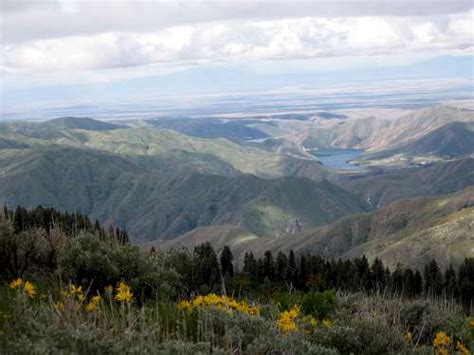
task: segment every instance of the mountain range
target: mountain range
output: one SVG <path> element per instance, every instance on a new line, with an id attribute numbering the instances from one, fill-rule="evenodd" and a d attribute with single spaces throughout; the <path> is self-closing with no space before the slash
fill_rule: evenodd
<path id="1" fill-rule="evenodd" d="M 191 246 L 206 241 L 218 246 L 228 243 L 236 248 L 237 254 L 246 248 L 257 251 L 293 248 L 299 252 L 309 251 L 331 257 L 346 257 L 366 254 L 371 257 L 382 256 L 392 265 L 396 260 L 418 264 L 430 257 L 455 262 L 472 251 L 472 187 L 474 183 L 473 133 L 474 115 L 470 110 L 449 106 L 436 106 L 413 111 L 393 119 L 370 117 L 352 117 L 350 113 L 318 112 L 314 115 L 298 114 L 227 119 L 210 117 L 157 118 L 148 120 L 100 121 L 85 117 L 65 117 L 43 122 L 16 122 L 0 123 L 0 201 L 9 206 L 50 206 L 66 211 L 83 213 L 106 224 L 116 225 L 127 230 L 133 243 L 165 247 Z M 361 168 L 347 171 L 324 166 L 308 149 L 332 149 L 357 148 L 366 150 L 356 160 Z M 414 254 L 401 255 L 408 247 Z M 455 243 L 445 240 L 451 236 Z"/>
<path id="2" fill-rule="evenodd" d="M 199 228 L 173 240 L 160 243 L 148 243 L 145 247 L 159 246 L 166 249 L 171 248 L 190 247 L 208 241 L 220 250 L 225 245 L 230 245 L 237 259 L 241 261 L 245 252 L 251 251 L 256 255 L 263 255 L 264 251 L 270 250 L 276 253 L 281 250 L 287 252 L 291 249 L 300 254 L 309 253 L 330 258 L 351 258 L 365 255 L 372 260 L 376 257 L 380 258 L 391 267 L 396 268 L 398 264 L 403 266 L 418 267 L 436 258 L 442 267 L 447 267 L 451 263 L 456 265 L 461 263 L 464 258 L 472 255 L 474 248 L 474 188 L 470 187 L 457 193 L 428 198 L 417 198 L 397 201 L 372 212 L 345 217 L 331 224 L 304 231 L 300 233 L 283 235 L 276 238 L 269 237 L 259 238 L 245 230 L 230 225 Z"/>

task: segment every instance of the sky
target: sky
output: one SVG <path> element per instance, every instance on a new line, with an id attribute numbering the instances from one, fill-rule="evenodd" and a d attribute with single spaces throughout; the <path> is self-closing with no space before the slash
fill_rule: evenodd
<path id="1" fill-rule="evenodd" d="M 69 104 L 130 99 L 143 95 L 180 95 L 260 90 L 302 85 L 310 86 L 332 81 L 399 77 L 462 77 L 473 79 L 474 17 L 473 1 L 460 0 L 441 1 L 393 0 L 253 1 L 56 0 L 1 0 L 0 104 L 1 114 L 22 106 Z"/>

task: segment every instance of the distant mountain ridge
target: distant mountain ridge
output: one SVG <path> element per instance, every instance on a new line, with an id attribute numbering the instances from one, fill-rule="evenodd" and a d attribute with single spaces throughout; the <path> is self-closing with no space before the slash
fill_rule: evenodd
<path id="1" fill-rule="evenodd" d="M 419 196 L 430 196 L 455 192 L 474 185 L 474 158 L 466 158 L 444 162 L 439 162 L 422 167 L 377 173 L 343 178 L 336 183 L 359 196 L 370 203 L 374 207 L 380 207 L 396 200 Z"/>
<path id="2" fill-rule="evenodd" d="M 384 150 L 374 153 L 364 155 L 363 159 L 386 159 L 392 156 L 401 155 L 412 157 L 419 156 L 460 157 L 466 156 L 474 154 L 474 122 L 453 122 L 436 129 L 417 139 L 400 145 L 392 149 Z"/>
<path id="3" fill-rule="evenodd" d="M 41 204 L 72 212 L 77 211 L 98 219 L 103 222 L 117 224 L 128 231 L 134 243 L 159 238 L 173 238 L 197 227 L 215 224 L 231 224 L 243 227 L 259 235 L 277 235 L 285 232 L 290 224 L 297 218 L 304 228 L 325 224 L 349 213 L 365 211 L 369 208 L 362 200 L 328 181 L 317 181 L 296 177 L 286 177 L 275 179 L 265 179 L 250 175 L 238 174 L 234 177 L 201 173 L 189 166 L 177 167 L 173 159 L 147 159 L 135 157 L 127 157 L 96 150 L 52 146 L 43 148 L 14 150 L 10 149 L 0 150 L 0 200 L 10 206 L 21 205 L 27 207 L 33 207 Z"/>
<path id="4" fill-rule="evenodd" d="M 148 156 L 173 157 L 180 154 L 181 160 L 186 154 L 190 155 L 194 154 L 194 159 L 205 156 L 208 162 L 212 158 L 219 162 L 225 162 L 238 171 L 266 178 L 274 178 L 293 175 L 307 177 L 317 181 L 326 177 L 330 174 L 318 161 L 264 150 L 254 146 L 243 145 L 224 138 L 216 138 L 212 139 L 189 136 L 170 129 L 160 129 L 146 126 L 132 127 L 125 127 L 89 119 L 64 118 L 40 123 L 18 122 L 0 125 L 0 138 L 33 148 L 55 144 L 59 145 L 108 151 L 114 153 L 129 156 Z"/>
<path id="5" fill-rule="evenodd" d="M 408 143 L 420 138 L 441 127 L 454 122 L 474 122 L 474 111 L 450 106 L 436 106 L 418 110 L 393 120 L 389 120 L 377 117 L 371 117 L 348 120 L 336 123 L 327 127 L 317 127 L 307 130 L 303 145 L 309 148 L 335 147 L 344 148 L 354 148 L 367 150 L 369 153 L 384 149 L 390 149 L 402 144 Z"/>
<path id="6" fill-rule="evenodd" d="M 94 131 L 114 130 L 115 129 L 125 128 L 126 126 L 111 123 L 86 117 L 59 117 L 61 118 L 54 119 L 44 122 L 40 123 L 41 126 L 52 127 L 59 129 L 78 129 Z"/>
<path id="7" fill-rule="evenodd" d="M 257 238 L 247 231 L 230 226 L 199 228 L 171 241 L 147 244 L 143 248 L 157 247 L 166 249 L 197 245 L 201 242 L 209 242 L 219 250 L 225 245 L 231 246 L 237 259 L 241 259 L 244 253 L 250 250 L 257 255 L 262 255 L 267 249 L 275 252 L 293 250 L 299 254 L 309 253 L 331 258 L 351 258 L 366 255 L 371 261 L 376 257 L 382 258 L 387 265 L 395 267 L 399 264 L 416 268 L 435 258 L 445 268 L 451 263 L 458 264 L 466 257 L 471 256 L 474 252 L 474 188 L 471 187 L 457 193 L 428 198 L 420 198 L 397 201 L 373 212 L 345 217 L 329 225 L 315 228 L 295 234 L 284 235 L 277 238 Z"/>

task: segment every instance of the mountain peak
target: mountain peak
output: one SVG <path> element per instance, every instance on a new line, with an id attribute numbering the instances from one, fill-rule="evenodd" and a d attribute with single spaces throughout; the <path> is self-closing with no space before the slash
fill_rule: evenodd
<path id="1" fill-rule="evenodd" d="M 79 117 L 65 116 L 44 122 L 44 124 L 57 126 L 57 128 L 70 129 L 80 129 L 96 131 L 105 130 L 111 130 L 115 129 L 124 128 L 124 126 L 90 118 L 88 117 Z"/>

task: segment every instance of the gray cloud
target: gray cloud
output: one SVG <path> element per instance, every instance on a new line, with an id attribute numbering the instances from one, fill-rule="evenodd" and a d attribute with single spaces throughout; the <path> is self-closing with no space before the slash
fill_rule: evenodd
<path id="1" fill-rule="evenodd" d="M 150 32 L 165 27 L 206 22 L 242 19 L 247 20 L 266 20 L 296 17 L 349 17 L 372 16 L 429 16 L 465 12 L 473 6 L 471 0 L 417 0 L 368 0 L 362 1 L 352 0 L 338 1 L 330 0 L 308 1 L 170 1 L 161 2 L 152 0 L 107 0 L 97 1 L 61 0 L 57 1 L 41 0 L 2 0 L 2 21 L 1 28 L 4 42 L 12 42 L 118 31 Z"/>
<path id="2" fill-rule="evenodd" d="M 239 60 L 261 60 L 380 55 L 433 51 L 444 52 L 464 52 L 473 50 L 473 37 L 472 18 L 474 11 L 439 17 L 308 17 L 279 19 L 218 21 L 170 27 L 148 32 L 110 32 L 6 44 L 0 56 L 3 70 L 9 72 L 97 70 L 111 68 L 140 66 L 152 64 L 183 65 L 200 62 Z"/>

